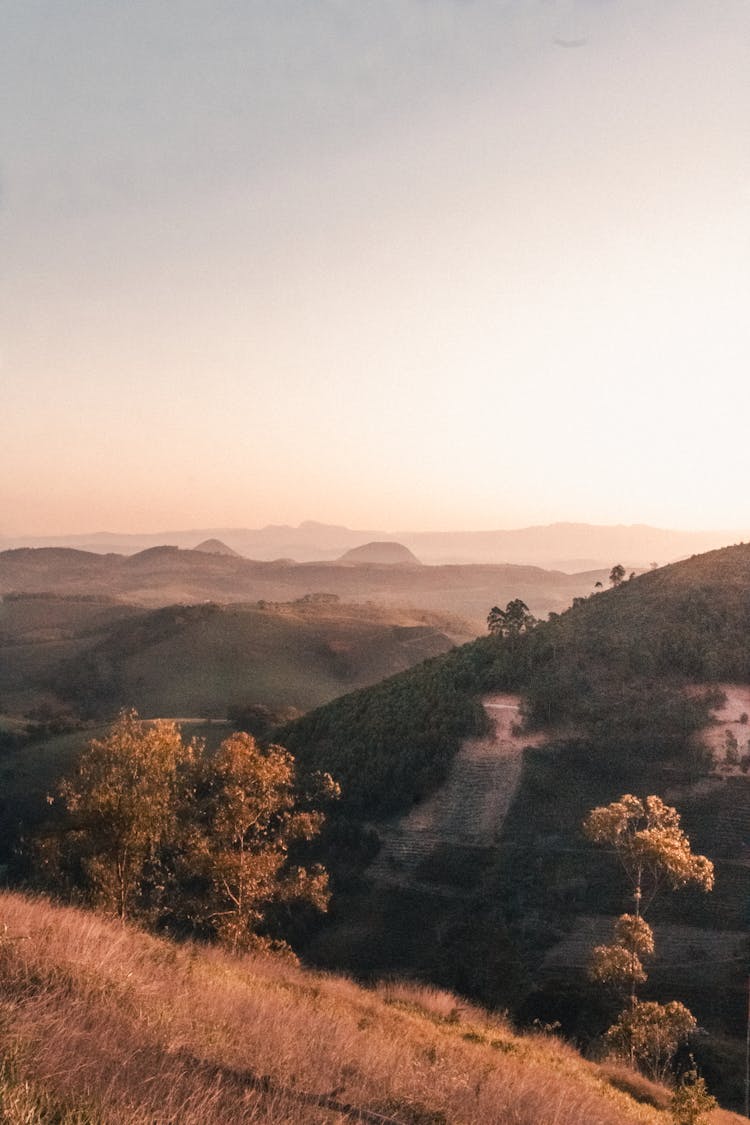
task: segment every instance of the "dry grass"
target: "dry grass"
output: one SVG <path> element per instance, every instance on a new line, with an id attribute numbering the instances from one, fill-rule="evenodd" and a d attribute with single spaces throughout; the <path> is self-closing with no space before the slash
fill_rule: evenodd
<path id="1" fill-rule="evenodd" d="M 580 1125 L 621 1125 L 628 1122 L 667 1123 L 668 1115 L 616 1088 L 603 1069 L 582 1060 L 573 1050 L 553 1038 L 515 1036 L 505 1023 L 437 989 L 392 983 L 367 991 L 342 978 L 312 974 L 287 961 L 231 957 L 215 949 L 174 945 L 93 915 L 15 894 L 0 895 L 0 1092 L 3 1120 L 11 1125 L 46 1123 L 61 1125 L 191 1125 L 234 1122 L 314 1123 L 387 1121 L 409 1125 Z"/>

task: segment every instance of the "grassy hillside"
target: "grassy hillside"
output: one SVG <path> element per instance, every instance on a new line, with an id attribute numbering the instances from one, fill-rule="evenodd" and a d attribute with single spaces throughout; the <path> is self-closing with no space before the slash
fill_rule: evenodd
<path id="1" fill-rule="evenodd" d="M 85 913 L 8 893 L 0 895 L 0 984 L 4 1016 L 0 1026 L 0 1098 L 3 1121 L 15 1125 L 44 1121 L 85 1125 L 207 1125 L 231 1121 L 302 1125 L 355 1121 L 384 1125 L 614 1125 L 669 1125 L 668 1092 L 623 1069 L 590 1064 L 558 1040 L 537 1034 L 519 1038 L 504 1021 L 438 990 L 392 983 L 365 990 L 344 979 L 306 972 L 290 962 L 246 957 L 238 960 L 214 949 L 172 944 Z M 729 1125 L 738 1118 L 716 1110 L 711 1125 Z"/>
<path id="2" fill-rule="evenodd" d="M 46 808 L 46 797 L 98 725 L 124 707 L 134 707 L 145 717 L 206 717 L 210 725 L 190 731 L 213 739 L 226 729 L 215 725 L 230 712 L 260 704 L 275 714 L 307 710 L 358 685 L 367 684 L 453 647 L 453 631 L 467 627 L 447 615 L 305 599 L 297 603 L 259 606 L 228 605 L 175 606 L 149 611 L 95 597 L 7 596 L 0 606 L 0 712 L 6 711 L 0 729 L 0 858 L 8 855 L 21 828 L 37 821 Z"/>
<path id="3" fill-rule="evenodd" d="M 146 716 L 225 715 L 230 707 L 259 703 L 273 709 L 293 708 L 304 711 L 356 686 L 373 682 L 451 647 L 455 638 L 466 638 L 468 625 L 446 615 L 362 605 L 354 606 L 309 599 L 293 604 L 172 606 L 153 612 L 95 597 L 14 596 L 0 602 L 0 710 L 13 714 L 69 708 L 83 716 L 107 714 L 123 706 L 134 706 Z"/>

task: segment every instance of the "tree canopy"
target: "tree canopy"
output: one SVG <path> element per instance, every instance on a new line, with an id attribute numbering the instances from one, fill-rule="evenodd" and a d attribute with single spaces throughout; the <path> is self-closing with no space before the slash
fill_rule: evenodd
<path id="1" fill-rule="evenodd" d="M 536 620 L 530 612 L 527 605 L 519 598 L 515 598 L 507 603 L 505 611 L 494 605 L 489 612 L 487 620 L 488 629 L 491 634 L 506 636 L 516 636 L 528 631 L 536 624 Z"/>
<path id="2" fill-rule="evenodd" d="M 644 801 L 629 793 L 608 805 L 595 808 L 587 815 L 583 825 L 584 834 L 595 843 L 608 844 L 614 848 L 633 890 L 638 915 L 646 909 L 664 883 L 676 889 L 692 883 L 704 891 L 711 891 L 714 881 L 714 866 L 706 857 L 692 853 L 688 838 L 680 827 L 680 817 L 675 808 L 667 805 L 657 796 L 647 796 Z"/>
<path id="3" fill-rule="evenodd" d="M 261 747 L 249 734 L 235 733 L 211 753 L 201 741 L 183 742 L 178 725 L 164 720 L 142 722 L 134 711 L 123 712 L 106 738 L 91 741 L 83 751 L 76 772 L 59 787 L 60 816 L 56 831 L 39 842 L 47 876 L 122 919 L 170 920 L 216 937 L 237 949 L 272 940 L 266 932 L 273 906 L 304 903 L 325 911 L 329 898 L 327 873 L 319 864 L 309 868 L 293 861 L 294 845 L 317 837 L 326 818 L 318 805 L 339 797 L 339 788 L 327 773 L 312 776 L 305 787 L 299 785 L 294 759 L 282 746 Z"/>
<path id="4" fill-rule="evenodd" d="M 704 891 L 711 891 L 714 880 L 713 864 L 705 856 L 693 854 L 688 838 L 680 827 L 680 813 L 653 794 L 642 800 L 629 793 L 608 805 L 594 808 L 584 820 L 583 831 L 591 841 L 614 848 L 632 888 L 635 912 L 622 914 L 615 923 L 612 944 L 594 947 L 588 971 L 592 979 L 630 992 L 630 1002 L 604 1036 L 610 1046 L 641 1065 L 652 1077 L 663 1078 L 679 1045 L 695 1028 L 696 1022 L 689 1010 L 676 1000 L 663 1005 L 654 1001 L 640 1002 L 635 991 L 647 978 L 642 959 L 652 956 L 655 948 L 653 931 L 642 916 L 664 883 L 675 889 L 692 884 Z"/>

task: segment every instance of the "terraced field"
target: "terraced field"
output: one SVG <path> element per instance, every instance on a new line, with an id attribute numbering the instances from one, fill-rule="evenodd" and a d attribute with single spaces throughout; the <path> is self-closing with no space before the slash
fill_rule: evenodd
<path id="1" fill-rule="evenodd" d="M 377 827 L 383 843 L 380 852 L 368 870 L 368 876 L 377 882 L 400 886 L 423 885 L 420 868 L 441 849 L 490 849 L 496 844 L 520 779 L 524 747 L 544 742 L 544 736 L 521 734 L 517 729 L 520 717 L 520 700 L 517 695 L 495 694 L 484 698 L 483 704 L 490 720 L 491 730 L 485 737 L 467 739 L 456 756 L 445 784 L 434 794 L 403 817 Z"/>

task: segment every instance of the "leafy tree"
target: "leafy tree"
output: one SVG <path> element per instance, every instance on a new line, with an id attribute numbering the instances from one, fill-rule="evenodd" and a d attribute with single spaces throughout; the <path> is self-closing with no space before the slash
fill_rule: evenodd
<path id="1" fill-rule="evenodd" d="M 180 785 L 196 754 L 196 743 L 184 744 L 176 723 L 165 720 L 142 723 L 135 711 L 123 711 L 106 739 L 90 741 L 80 758 L 74 775 L 60 786 L 59 797 L 67 816 L 61 845 L 69 868 L 77 868 L 87 896 L 98 905 L 124 919 L 142 911 L 149 891 L 159 886 L 161 875 L 159 870 L 162 850 L 175 834 Z"/>
<path id="2" fill-rule="evenodd" d="M 613 945 L 596 946 L 592 952 L 589 970 L 592 979 L 607 984 L 635 986 L 646 981 L 647 977 L 641 959 L 652 955 L 654 951 L 653 931 L 642 917 L 623 913 L 615 924 Z"/>
<path id="3" fill-rule="evenodd" d="M 667 805 L 657 796 L 648 796 L 643 801 L 629 793 L 609 805 L 595 808 L 587 816 L 583 825 L 584 834 L 595 843 L 608 845 L 614 848 L 633 891 L 636 918 L 643 914 L 665 882 L 674 889 L 693 883 L 708 892 L 713 888 L 714 875 L 713 864 L 704 856 L 693 854 L 687 837 L 680 827 L 680 817 L 675 808 Z"/>
<path id="4" fill-rule="evenodd" d="M 507 603 L 505 610 L 501 610 L 498 606 L 493 606 L 488 615 L 487 622 L 489 632 L 496 635 L 509 636 L 517 636 L 530 630 L 536 624 L 536 620 L 529 611 L 528 607 L 519 597 Z"/>
<path id="5" fill-rule="evenodd" d="M 36 857 L 49 881 L 66 882 L 97 905 L 125 919 L 135 917 L 191 925 L 228 943 L 235 950 L 265 941 L 257 935 L 272 909 L 303 902 L 325 911 L 329 898 L 327 874 L 319 864 L 309 869 L 288 862 L 293 843 L 316 837 L 325 818 L 313 804 L 339 796 L 339 788 L 327 773 L 311 777 L 305 791 L 297 783 L 294 758 L 279 745 L 262 750 L 251 736 L 240 732 L 225 740 L 214 754 L 201 742 L 184 743 L 177 724 L 164 720 L 142 722 L 135 711 L 123 712 L 106 738 L 90 742 L 83 752 L 74 775 L 59 786 L 61 822 L 38 842 Z"/>
<path id="6" fill-rule="evenodd" d="M 493 606 L 490 610 L 487 619 L 487 624 L 488 630 L 491 634 L 502 635 L 505 621 L 505 612 L 497 606 Z"/>
<path id="7" fill-rule="evenodd" d="M 694 1016 L 684 1005 L 677 1001 L 671 1001 L 664 1005 L 653 1001 L 637 1001 L 623 1011 L 614 1025 L 608 1029 L 605 1039 L 614 1050 L 632 1058 L 653 1080 L 664 1081 L 679 1046 L 686 1041 L 697 1026 Z"/>
<path id="8" fill-rule="evenodd" d="M 705 1081 L 694 1068 L 684 1074 L 681 1082 L 672 1096 L 670 1107 L 671 1114 L 675 1125 L 703 1125 L 706 1115 L 716 1108 L 718 1103 L 714 1097 L 708 1094 Z"/>
<path id="9" fill-rule="evenodd" d="M 626 570 L 621 564 L 617 564 L 612 567 L 609 577 L 610 584 L 614 587 L 620 586 L 625 577 Z"/>
<path id="10" fill-rule="evenodd" d="M 224 741 L 215 755 L 202 757 L 198 764 L 196 793 L 188 813 L 191 823 L 182 863 L 189 876 L 198 877 L 197 916 L 234 950 L 264 943 L 258 933 L 272 904 L 305 902 L 325 911 L 329 898 L 327 873 L 319 864 L 310 869 L 287 864 L 289 848 L 297 840 L 309 841 L 319 833 L 324 821 L 323 813 L 309 807 L 297 788 L 294 758 L 279 745 L 263 750 L 249 734 L 238 733 Z M 328 800 L 339 796 L 339 788 L 326 773 L 318 778 L 318 796 Z"/>
<path id="11" fill-rule="evenodd" d="M 680 827 L 680 817 L 676 810 L 652 794 L 643 800 L 626 793 L 619 800 L 592 810 L 584 820 L 583 831 L 591 841 L 614 848 L 632 890 L 634 913 L 625 913 L 616 920 L 612 944 L 598 946 L 592 951 L 590 974 L 593 979 L 630 993 L 630 1003 L 605 1037 L 615 1047 L 622 1050 L 654 1075 L 669 1064 L 679 1044 L 695 1026 L 695 1021 L 687 1009 L 675 1001 L 665 1006 L 638 1002 L 635 988 L 647 979 L 642 960 L 654 953 L 653 932 L 642 916 L 665 883 L 674 890 L 692 883 L 704 891 L 711 891 L 714 879 L 713 864 L 704 856 L 693 854 L 687 837 Z"/>

